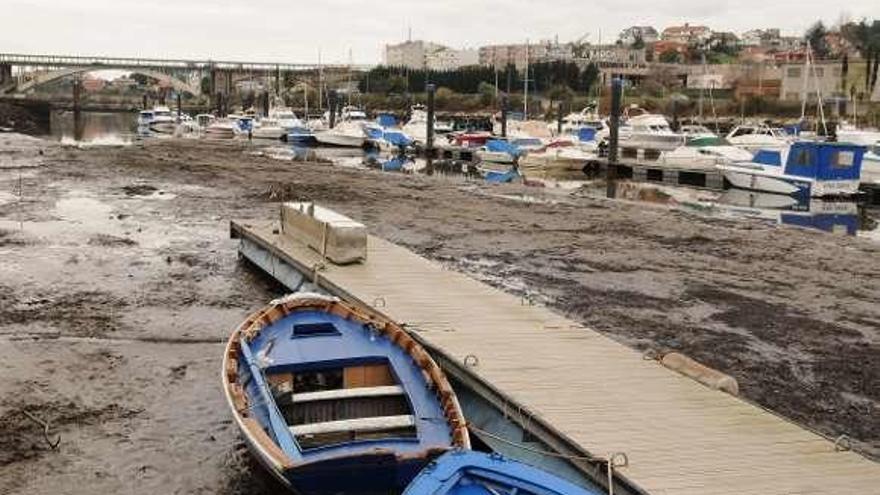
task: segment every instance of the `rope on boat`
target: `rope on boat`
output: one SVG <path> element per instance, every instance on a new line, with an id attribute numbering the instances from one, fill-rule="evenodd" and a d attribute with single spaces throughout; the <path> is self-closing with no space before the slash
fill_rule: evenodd
<path id="1" fill-rule="evenodd" d="M 583 461 L 606 466 L 607 484 L 609 495 L 614 495 L 614 488 L 613 477 L 615 468 L 620 468 L 629 466 L 628 456 L 622 452 L 613 453 L 608 457 L 599 457 L 587 455 L 573 455 L 554 452 L 536 448 L 504 438 L 475 426 L 471 423 L 468 423 L 468 427 L 476 432 L 488 437 L 516 448 L 543 456 L 575 461 Z"/>

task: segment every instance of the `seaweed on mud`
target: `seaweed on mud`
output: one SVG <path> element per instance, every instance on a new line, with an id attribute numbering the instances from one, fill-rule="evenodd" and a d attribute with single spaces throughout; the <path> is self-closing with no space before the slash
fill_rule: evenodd
<path id="1" fill-rule="evenodd" d="M 124 300 L 109 293 L 98 291 L 84 291 L 72 294 L 62 295 L 55 294 L 49 297 L 26 298 L 10 296 L 7 304 L 0 305 L 0 325 L 44 323 L 51 323 L 65 334 L 89 337 L 97 337 L 119 329 L 121 324 L 121 309 L 128 305 Z"/>
<path id="2" fill-rule="evenodd" d="M 88 244 L 92 246 L 109 247 L 128 247 L 137 245 L 138 243 L 132 239 L 105 234 L 95 234 L 89 238 Z"/>

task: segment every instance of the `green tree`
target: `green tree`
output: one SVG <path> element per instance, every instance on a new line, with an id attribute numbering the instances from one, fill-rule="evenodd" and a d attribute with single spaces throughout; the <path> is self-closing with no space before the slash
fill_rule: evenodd
<path id="1" fill-rule="evenodd" d="M 673 49 L 670 49 L 663 52 L 659 55 L 659 62 L 664 63 L 674 64 L 681 63 L 682 59 L 681 55 L 678 51 Z"/>
<path id="2" fill-rule="evenodd" d="M 487 82 L 484 81 L 479 83 L 477 90 L 480 96 L 480 101 L 482 105 L 487 106 L 491 105 L 495 99 L 496 90 L 495 86 Z"/>
<path id="3" fill-rule="evenodd" d="M 636 33 L 634 41 L 631 45 L 632 50 L 633 49 L 644 49 L 646 45 L 642 36 L 640 33 Z"/>
<path id="4" fill-rule="evenodd" d="M 805 39 L 817 58 L 821 59 L 829 57 L 830 49 L 825 38 L 828 32 L 822 21 L 818 21 L 808 29 L 805 35 Z"/>

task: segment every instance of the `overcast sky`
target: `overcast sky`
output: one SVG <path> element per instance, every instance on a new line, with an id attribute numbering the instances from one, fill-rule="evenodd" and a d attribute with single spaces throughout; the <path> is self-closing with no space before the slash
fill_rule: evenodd
<path id="1" fill-rule="evenodd" d="M 778 27 L 788 34 L 800 34 L 818 18 L 832 25 L 843 16 L 880 18 L 880 0 L 847 0 L 841 3 L 813 0 L 615 0 L 596 2 L 581 0 L 436 0 L 427 3 L 414 0 L 95 0 L 0 0 L 0 52 L 129 56 L 173 58 L 201 58 L 283 62 L 317 62 L 319 48 L 325 62 L 348 62 L 350 49 L 354 63 L 376 63 L 381 61 L 382 48 L 386 43 L 404 40 L 410 25 L 414 39 L 426 39 L 458 47 L 554 38 L 557 34 L 561 42 L 576 39 L 590 32 L 590 42 L 613 41 L 622 28 L 635 24 L 648 24 L 658 28 L 687 21 L 738 33 L 754 27 Z"/>

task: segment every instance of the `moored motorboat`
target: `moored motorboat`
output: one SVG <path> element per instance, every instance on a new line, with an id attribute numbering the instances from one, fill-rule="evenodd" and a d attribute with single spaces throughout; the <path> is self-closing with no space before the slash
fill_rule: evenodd
<path id="1" fill-rule="evenodd" d="M 450 452 L 431 463 L 407 488 L 403 495 L 593 495 L 604 493 L 598 489 L 582 487 L 552 474 L 523 463 L 509 459 L 497 454 L 489 454 L 474 452 Z"/>
<path id="2" fill-rule="evenodd" d="M 793 140 L 790 136 L 786 135 L 783 130 L 771 127 L 765 124 L 752 125 L 745 124 L 734 127 L 725 138 L 731 144 L 751 152 L 755 152 L 759 150 L 779 150 L 789 145 Z"/>
<path id="3" fill-rule="evenodd" d="M 757 153 L 752 161 L 721 164 L 718 167 L 732 186 L 737 188 L 781 194 L 818 197 L 837 195 L 850 195 L 857 192 L 860 180 L 862 161 L 866 148 L 850 144 L 802 141 L 794 143 L 780 150 L 762 150 Z"/>
<path id="4" fill-rule="evenodd" d="M 331 146 L 346 147 L 363 147 L 367 138 L 364 133 L 364 128 L 367 118 L 364 112 L 354 107 L 345 107 L 342 112 L 340 121 L 331 128 L 315 132 L 315 139 L 320 144 Z"/>
<path id="5" fill-rule="evenodd" d="M 223 388 L 235 421 L 253 454 L 276 479 L 296 492 L 311 494 L 361 493 L 389 493 L 402 490 L 429 461 L 452 449 L 469 449 L 469 437 L 457 398 L 442 371 L 423 348 L 399 326 L 374 312 L 356 308 L 333 298 L 312 294 L 297 294 L 274 302 L 251 316 L 232 334 L 225 351 L 222 369 Z"/>

